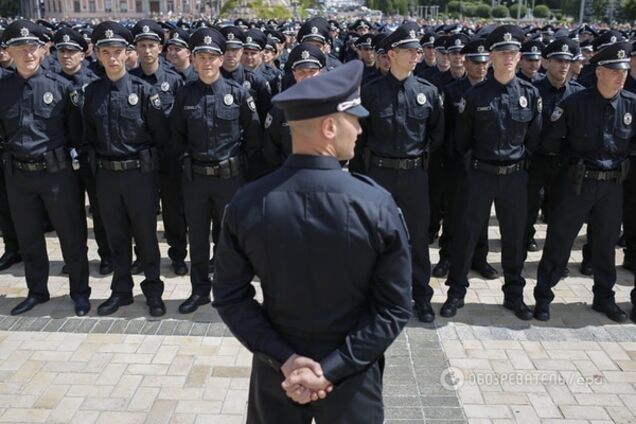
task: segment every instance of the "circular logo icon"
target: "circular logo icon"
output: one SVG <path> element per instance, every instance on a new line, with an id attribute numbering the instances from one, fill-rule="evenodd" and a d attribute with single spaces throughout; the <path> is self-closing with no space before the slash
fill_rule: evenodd
<path id="1" fill-rule="evenodd" d="M 455 391 L 463 386 L 465 382 L 465 377 L 462 370 L 458 368 L 454 367 L 449 367 L 443 371 L 440 376 L 440 382 L 442 386 L 447 390 L 451 391 Z"/>
<path id="2" fill-rule="evenodd" d="M 44 92 L 43 99 L 44 103 L 48 105 L 52 103 L 53 101 L 53 94 L 50 92 L 46 92 L 45 94 Z"/>
<path id="3" fill-rule="evenodd" d="M 139 99 L 137 95 L 138 94 L 132 93 L 128 96 L 128 101 L 130 105 L 134 106 L 138 103 Z"/>

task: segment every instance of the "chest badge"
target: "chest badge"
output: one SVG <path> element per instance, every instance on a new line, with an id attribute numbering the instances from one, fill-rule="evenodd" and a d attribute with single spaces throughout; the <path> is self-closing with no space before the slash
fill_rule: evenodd
<path id="1" fill-rule="evenodd" d="M 226 94 L 223 100 L 225 105 L 228 106 L 232 105 L 234 101 L 233 95 L 231 94 Z"/>
<path id="2" fill-rule="evenodd" d="M 624 118 L 623 116 L 623 121 L 625 125 L 630 125 L 632 122 L 632 114 L 630 113 L 625 113 Z"/>
<path id="3" fill-rule="evenodd" d="M 458 106 L 458 110 L 461 115 L 464 111 L 466 106 L 466 102 L 464 98 L 462 98 L 459 103 Z"/>
<path id="4" fill-rule="evenodd" d="M 526 97 L 524 96 L 520 96 L 519 100 L 519 104 L 522 108 L 526 108 L 528 105 L 528 101 Z"/>
<path id="5" fill-rule="evenodd" d="M 416 99 L 418 104 L 420 105 L 424 105 L 426 102 L 426 97 L 424 93 L 419 93 Z"/>
<path id="6" fill-rule="evenodd" d="M 251 83 L 248 81 L 244 81 L 243 83 L 243 87 L 249 90 L 250 88 L 251 90 Z"/>
<path id="7" fill-rule="evenodd" d="M 265 120 L 264 124 L 264 128 L 268 128 L 271 126 L 273 119 L 272 115 L 269 113 L 268 113 Z"/>
<path id="8" fill-rule="evenodd" d="M 128 100 L 129 104 L 133 106 L 137 105 L 137 104 L 139 100 L 138 95 L 134 93 L 132 93 L 128 96 Z"/>
<path id="9" fill-rule="evenodd" d="M 162 82 L 160 87 L 163 92 L 167 92 L 170 88 L 169 82 L 165 81 L 163 82 Z"/>
<path id="10" fill-rule="evenodd" d="M 53 101 L 53 94 L 50 92 L 45 92 L 43 96 L 43 102 L 48 105 L 52 103 Z"/>

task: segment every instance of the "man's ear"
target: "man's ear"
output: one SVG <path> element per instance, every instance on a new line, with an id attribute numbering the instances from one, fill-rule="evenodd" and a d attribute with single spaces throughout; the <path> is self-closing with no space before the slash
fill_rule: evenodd
<path id="1" fill-rule="evenodd" d="M 321 130 L 323 137 L 331 140 L 335 138 L 337 133 L 336 117 L 334 115 L 330 115 L 326 117 L 321 121 Z"/>

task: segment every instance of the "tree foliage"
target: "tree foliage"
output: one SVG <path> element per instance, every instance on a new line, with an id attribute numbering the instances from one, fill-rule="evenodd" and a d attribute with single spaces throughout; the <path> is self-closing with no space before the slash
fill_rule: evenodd
<path id="1" fill-rule="evenodd" d="M 504 5 L 498 5 L 493 8 L 491 12 L 493 18 L 505 18 L 509 17 L 509 8 Z"/>
<path id="2" fill-rule="evenodd" d="M 548 6 L 544 5 L 537 5 L 533 10 L 533 16 L 536 18 L 549 18 L 551 13 L 550 9 Z"/>

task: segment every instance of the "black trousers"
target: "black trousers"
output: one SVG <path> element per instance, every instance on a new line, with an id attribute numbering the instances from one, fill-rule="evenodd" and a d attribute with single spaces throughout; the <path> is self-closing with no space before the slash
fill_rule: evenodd
<path id="1" fill-rule="evenodd" d="M 525 252 L 524 237 L 527 207 L 527 172 L 523 170 L 506 176 L 499 176 L 481 171 L 469 169 L 460 181 L 457 211 L 458 220 L 457 235 L 454 239 L 450 270 L 446 284 L 449 288 L 448 296 L 464 297 L 469 286 L 467 275 L 470 268 L 471 260 L 477 240 L 490 216 L 491 207 L 494 201 L 501 237 L 501 254 L 504 279 L 503 291 L 506 299 L 522 299 L 525 282 L 522 274 Z"/>
<path id="2" fill-rule="evenodd" d="M 191 266 L 191 274 L 192 294 L 209 295 L 211 288 L 211 281 L 209 275 L 210 243 L 210 226 L 214 223 L 212 234 L 215 251 L 220 231 L 220 225 L 225 207 L 230 201 L 238 189 L 245 183 L 242 175 L 226 179 L 222 179 L 217 177 L 194 174 L 192 180 L 182 179 L 185 211 L 189 231 Z"/>
<path id="3" fill-rule="evenodd" d="M 14 223 L 12 218 L 10 209 L 5 177 L 3 168 L 0 172 L 0 231 L 1 229 L 5 252 L 10 253 L 19 252 L 19 245 Z M 3 165 L 0 161 L 0 169 Z"/>
<path id="4" fill-rule="evenodd" d="M 113 260 L 113 275 L 111 286 L 113 294 L 128 296 L 132 295 L 133 281 L 130 269 L 132 258 L 132 238 L 134 237 L 145 279 L 140 285 L 145 297 L 161 297 L 164 287 L 160 277 L 160 256 L 156 228 L 156 216 L 159 197 L 159 176 L 158 172 L 143 173 L 139 170 L 131 170 L 120 172 L 99 169 L 96 176 L 97 195 Z"/>
<path id="5" fill-rule="evenodd" d="M 392 194 L 395 201 L 402 211 L 410 237 L 413 266 L 412 285 L 412 296 L 416 303 L 430 302 L 434 290 L 429 286 L 431 270 L 428 246 L 429 213 L 428 180 L 428 175 L 426 170 L 422 168 L 407 170 L 398 170 L 378 167 L 371 165 L 367 174 Z"/>
<path id="6" fill-rule="evenodd" d="M 317 424 L 327 423 L 332 424 L 368 424 L 383 423 L 384 415 L 382 396 L 382 370 L 378 361 L 365 371 L 346 379 L 335 386 L 333 391 L 324 399 L 304 405 L 297 404 L 287 397 L 281 385 L 284 379 L 283 374 L 255 356 L 252 363 L 252 371 L 250 381 L 247 420 L 247 424 L 310 424 L 314 418 Z"/>
<path id="7" fill-rule="evenodd" d="M 600 301 L 614 297 L 613 288 L 616 281 L 615 256 L 615 246 L 620 234 L 620 227 L 622 215 L 623 186 L 611 181 L 597 181 L 585 179 L 582 185 L 581 194 L 576 194 L 570 184 L 566 168 L 562 168 L 555 185 L 552 215 L 548 223 L 546 242 L 537 273 L 537 284 L 534 291 L 536 301 L 550 302 L 555 298 L 551 288 L 558 283 L 567 264 L 574 241 L 584 222 L 588 218 L 588 233 L 594 242 L 590 243 L 594 283 L 593 290 L 595 299 Z"/>
<path id="8" fill-rule="evenodd" d="M 96 185 L 95 178 L 87 164 L 81 167 L 77 173 L 80 186 L 82 205 L 84 200 L 83 193 L 87 193 L 92 214 L 93 222 L 93 229 L 98 249 L 98 254 L 101 259 L 111 259 L 111 253 L 102 218 L 97 197 Z M 83 218 L 86 222 L 86 212 L 85 207 L 82 207 Z"/>
<path id="9" fill-rule="evenodd" d="M 86 221 L 82 219 L 82 205 L 78 181 L 74 172 L 70 167 L 55 173 L 49 173 L 45 171 L 31 172 L 14 169 L 12 175 L 5 174 L 9 202 L 24 264 L 25 276 L 30 296 L 40 300 L 48 300 L 50 296 L 48 290 L 49 265 L 44 230 L 45 217 L 47 213 L 59 239 L 63 257 L 69 271 L 70 294 L 73 299 L 89 296 L 91 291 L 88 282 L 89 275 L 86 240 Z"/>
<path id="10" fill-rule="evenodd" d="M 550 208 L 553 201 L 552 197 L 553 185 L 559 173 L 561 158 L 557 156 L 549 156 L 538 154 L 532 156 L 528 172 L 529 176 L 528 183 L 528 207 L 526 227 L 526 244 L 535 234 L 535 230 L 534 226 L 538 216 L 539 210 L 543 206 L 545 219 L 549 220 L 551 212 Z"/>
<path id="11" fill-rule="evenodd" d="M 463 174 L 465 174 L 465 167 L 463 161 L 454 158 L 446 160 L 445 164 L 446 192 L 444 198 L 444 210 L 445 210 L 442 235 L 440 236 L 439 243 L 440 248 L 439 252 L 440 258 L 450 260 L 453 240 L 456 235 L 457 222 L 461 217 L 462 212 L 457 209 L 459 192 L 458 187 Z M 477 243 L 472 258 L 472 264 L 475 266 L 481 266 L 487 263 L 487 256 L 489 252 L 488 235 L 489 220 L 487 219 L 478 238 Z"/>
<path id="12" fill-rule="evenodd" d="M 636 157 L 632 157 L 630 160 L 630 169 L 627 179 L 624 183 L 623 227 L 623 231 L 626 243 L 625 256 L 631 259 L 632 263 L 636 262 Z"/>
<path id="13" fill-rule="evenodd" d="M 442 149 L 438 149 L 430 154 L 428 174 L 429 178 L 429 196 L 430 212 L 429 237 L 439 232 L 442 226 L 442 222 L 446 217 L 444 209 L 447 185 L 446 180 L 445 159 Z"/>
<path id="14" fill-rule="evenodd" d="M 169 246 L 168 255 L 173 261 L 183 261 L 187 254 L 187 230 L 182 191 L 181 175 L 173 173 L 160 173 L 160 188 L 161 208 L 164 227 L 164 232 Z"/>

